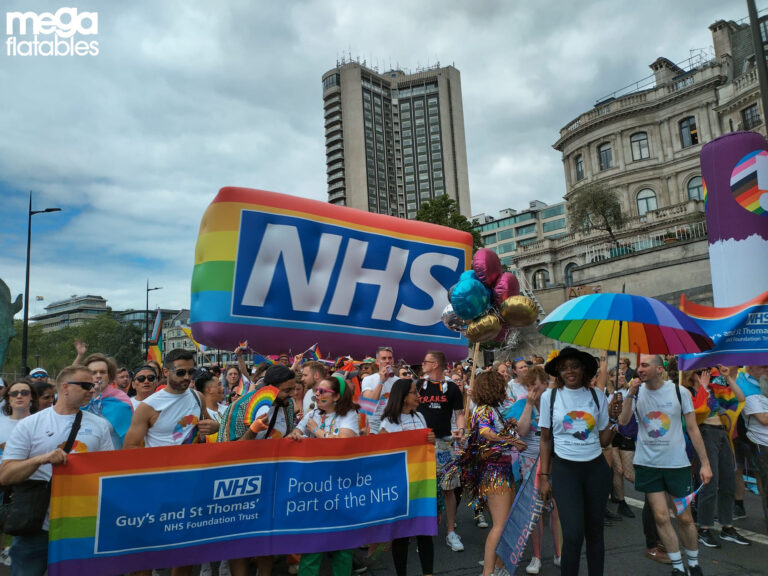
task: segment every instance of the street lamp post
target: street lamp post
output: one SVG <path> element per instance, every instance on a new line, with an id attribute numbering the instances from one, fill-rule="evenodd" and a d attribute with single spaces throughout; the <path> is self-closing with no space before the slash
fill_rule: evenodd
<path id="1" fill-rule="evenodd" d="M 149 292 L 162 289 L 162 287 L 154 287 L 150 288 L 148 279 L 147 278 L 146 291 L 146 297 L 145 320 L 145 354 L 148 354 L 149 350 Z"/>
<path id="2" fill-rule="evenodd" d="M 32 211 L 32 193 L 30 190 L 29 197 L 28 222 L 27 251 L 26 258 L 26 275 L 24 301 L 24 308 L 22 338 L 21 361 L 22 366 L 21 369 L 24 376 L 28 375 L 29 371 L 27 364 L 28 334 L 29 304 L 30 261 L 31 249 L 31 228 L 32 216 L 36 214 L 62 211 L 61 208 L 48 208 L 38 211 Z"/>

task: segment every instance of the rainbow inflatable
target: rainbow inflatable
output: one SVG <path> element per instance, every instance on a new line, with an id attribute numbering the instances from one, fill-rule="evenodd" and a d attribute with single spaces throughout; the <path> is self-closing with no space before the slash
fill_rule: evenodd
<path id="1" fill-rule="evenodd" d="M 263 352 L 304 349 L 316 342 L 329 356 L 346 355 L 361 357 L 373 354 L 380 345 L 393 346 L 396 356 L 417 362 L 429 348 L 443 350 L 449 358 L 466 357 L 468 344 L 462 334 L 450 330 L 441 323 L 442 311 L 448 303 L 447 291 L 471 263 L 472 235 L 445 227 L 366 212 L 276 193 L 240 188 L 222 188 L 204 214 L 197 243 L 191 289 L 191 322 L 194 340 L 209 346 L 230 350 L 246 339 L 252 348 Z"/>

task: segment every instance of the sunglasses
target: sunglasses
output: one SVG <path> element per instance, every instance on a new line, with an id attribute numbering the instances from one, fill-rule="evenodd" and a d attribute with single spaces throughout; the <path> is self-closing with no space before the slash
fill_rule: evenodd
<path id="1" fill-rule="evenodd" d="M 151 374 L 146 376 L 144 375 L 136 376 L 135 379 L 137 382 L 142 383 L 146 381 L 153 382 L 156 380 L 156 376 L 153 374 Z"/>
<path id="2" fill-rule="evenodd" d="M 19 390 L 11 391 L 9 394 L 10 397 L 14 398 L 18 396 L 27 397 L 31 394 L 29 390 L 25 389 L 23 390 Z"/>
<path id="3" fill-rule="evenodd" d="M 93 382 L 89 381 L 84 381 L 80 382 L 74 381 L 68 381 L 67 384 L 72 385 L 76 385 L 80 387 L 85 391 L 89 391 L 93 389 L 95 385 Z"/>
<path id="4" fill-rule="evenodd" d="M 336 393 L 332 390 L 327 388 L 317 388 L 315 392 L 316 395 L 332 394 Z"/>
<path id="5" fill-rule="evenodd" d="M 36 379 L 47 378 L 49 374 L 45 373 L 37 373 L 33 375 L 31 375 L 31 378 Z"/>
<path id="6" fill-rule="evenodd" d="M 196 370 L 195 368 L 187 369 L 180 368 L 178 369 L 173 370 L 174 375 L 179 378 L 189 375 L 190 377 L 194 374 Z"/>

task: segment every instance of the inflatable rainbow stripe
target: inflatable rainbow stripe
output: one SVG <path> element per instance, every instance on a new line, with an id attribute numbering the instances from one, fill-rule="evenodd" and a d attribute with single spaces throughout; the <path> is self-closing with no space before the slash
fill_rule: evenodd
<path id="1" fill-rule="evenodd" d="M 441 312 L 448 302 L 447 291 L 471 264 L 472 235 L 445 227 L 376 214 L 271 192 L 238 188 L 222 188 L 202 218 L 197 245 L 191 291 L 191 323 L 195 341 L 227 350 L 247 339 L 254 350 L 272 352 L 303 349 L 316 342 L 331 357 L 350 354 L 356 358 L 374 354 L 378 346 L 393 346 L 396 356 L 417 362 L 428 349 L 441 349 L 450 358 L 466 357 L 466 338 L 442 325 Z"/>

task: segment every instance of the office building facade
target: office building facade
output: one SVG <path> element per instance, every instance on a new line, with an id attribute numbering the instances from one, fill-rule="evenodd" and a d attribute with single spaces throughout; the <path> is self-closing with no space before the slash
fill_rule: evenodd
<path id="1" fill-rule="evenodd" d="M 434 67 L 411 75 L 395 69 L 381 74 L 356 62 L 342 62 L 322 76 L 325 128 L 328 199 L 330 203 L 373 212 L 412 219 L 423 202 L 445 195 L 455 199 L 460 212 L 468 218 L 471 213 L 462 102 L 460 72 L 454 67 Z"/>

